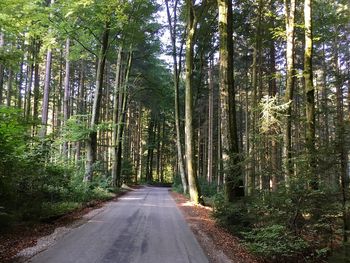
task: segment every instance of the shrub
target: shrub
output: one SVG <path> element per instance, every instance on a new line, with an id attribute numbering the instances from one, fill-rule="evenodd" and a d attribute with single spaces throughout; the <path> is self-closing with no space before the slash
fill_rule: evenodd
<path id="1" fill-rule="evenodd" d="M 241 200 L 234 203 L 230 203 L 225 201 L 223 193 L 220 193 L 215 196 L 214 201 L 214 207 L 213 214 L 217 221 L 220 225 L 226 228 L 231 232 L 239 236 L 242 231 L 247 231 L 252 227 L 254 220 L 253 216 L 250 212 L 248 207 L 244 200 Z"/>
<path id="2" fill-rule="evenodd" d="M 307 242 L 301 238 L 295 235 L 291 232 L 284 226 L 275 224 L 268 226 L 259 228 L 255 228 L 250 231 L 246 232 L 242 232 L 245 242 L 249 250 L 253 253 L 259 256 L 263 256 L 271 259 L 278 258 L 280 262 L 284 262 L 283 258 L 294 257 L 299 254 L 300 255 L 304 253 L 307 249 L 309 247 Z"/>

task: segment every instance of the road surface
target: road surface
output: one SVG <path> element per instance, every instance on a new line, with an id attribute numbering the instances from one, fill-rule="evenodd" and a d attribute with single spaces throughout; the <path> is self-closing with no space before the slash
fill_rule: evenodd
<path id="1" fill-rule="evenodd" d="M 79 227 L 72 230 L 60 239 L 51 247 L 32 258 L 29 262 L 38 263 L 129 263 L 133 262 L 138 263 L 207 263 L 208 260 L 169 193 L 167 188 L 146 187 L 129 192 L 115 201 L 108 203 L 104 210 Z"/>

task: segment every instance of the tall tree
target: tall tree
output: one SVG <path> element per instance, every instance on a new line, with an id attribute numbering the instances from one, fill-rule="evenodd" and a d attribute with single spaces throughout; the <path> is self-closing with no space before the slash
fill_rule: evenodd
<path id="1" fill-rule="evenodd" d="M 286 65 L 287 69 L 285 97 L 284 96 L 285 103 L 289 103 L 286 112 L 286 124 L 284 134 L 283 159 L 284 157 L 284 171 L 285 183 L 288 188 L 289 182 L 293 171 L 292 162 L 292 104 L 294 87 L 295 77 L 295 64 L 294 60 L 295 44 L 294 38 L 295 32 L 295 18 L 296 0 L 284 0 L 285 10 L 286 32 L 287 39 L 286 48 Z"/>
<path id="2" fill-rule="evenodd" d="M 177 26 L 177 10 L 178 0 L 175 0 L 173 11 L 173 21 L 171 20 L 171 16 L 169 7 L 168 0 L 165 1 L 166 4 L 168 23 L 171 39 L 172 50 L 173 66 L 173 77 L 175 96 L 175 120 L 176 138 L 177 156 L 179 169 L 183 188 L 183 192 L 186 194 L 188 190 L 187 189 L 188 182 L 187 181 L 187 177 L 185 171 L 183 156 L 181 141 L 180 123 L 179 90 L 179 79 L 181 68 L 181 63 L 179 63 L 180 68 L 177 61 L 178 57 L 176 44 Z M 179 57 L 181 57 L 182 49 L 182 43 L 181 45 Z"/>
<path id="3" fill-rule="evenodd" d="M 227 162 L 230 162 L 231 169 L 226 173 L 225 194 L 226 200 L 231 201 L 237 196 L 239 195 L 239 190 L 241 178 L 240 160 L 239 153 L 239 146 L 237 133 L 236 114 L 236 110 L 233 69 L 233 25 L 232 0 L 218 0 L 219 18 L 220 56 L 220 78 L 219 82 L 221 94 L 222 109 L 221 118 L 222 118 L 221 123 L 225 128 L 222 135 L 224 139 L 229 145 L 226 149 L 228 156 Z"/>
<path id="4" fill-rule="evenodd" d="M 185 76 L 185 135 L 186 163 L 189 188 L 190 198 L 194 203 L 198 203 L 202 202 L 201 197 L 200 190 L 196 173 L 195 165 L 194 144 L 194 138 L 193 115 L 194 114 L 193 107 L 193 78 L 194 70 L 193 66 L 194 48 L 194 41 L 197 22 L 194 15 L 194 6 L 193 0 L 186 0 L 187 18 L 187 27 L 186 48 L 185 67 L 186 65 Z"/>
<path id="5" fill-rule="evenodd" d="M 103 31 L 101 39 L 101 44 L 98 59 L 96 77 L 96 84 L 94 96 L 94 100 L 92 110 L 92 115 L 90 123 L 90 127 L 89 138 L 87 139 L 86 146 L 87 150 L 86 155 L 86 161 L 84 181 L 91 181 L 93 176 L 93 167 L 96 161 L 97 147 L 97 133 L 96 129 L 99 122 L 101 101 L 102 97 L 103 85 L 103 80 L 105 69 L 106 58 L 108 47 L 110 28 L 109 17 L 105 22 Z"/>
<path id="6" fill-rule="evenodd" d="M 70 44 L 70 40 L 68 37 L 66 40 L 66 44 L 65 48 L 66 52 L 65 57 L 66 62 L 65 69 L 64 89 L 63 109 L 63 118 L 65 125 L 69 117 L 70 88 L 69 86 L 70 82 L 69 83 L 70 75 L 70 63 L 69 54 Z M 64 140 L 63 147 L 63 153 L 67 158 L 68 154 L 68 142 Z"/>
<path id="7" fill-rule="evenodd" d="M 41 124 L 42 126 L 40 130 L 40 138 L 44 138 L 47 132 L 48 115 L 49 111 L 49 98 L 50 92 L 51 72 L 52 54 L 52 50 L 49 46 L 47 52 L 46 56 L 45 75 L 44 87 L 43 96 L 42 109 Z M 54 0 L 50 0 L 49 5 L 50 6 L 54 5 Z"/>
<path id="8" fill-rule="evenodd" d="M 308 153 L 309 173 L 310 173 L 311 185 L 313 188 L 317 188 L 316 164 L 315 133 L 315 91 L 313 83 L 313 70 L 312 66 L 313 46 L 312 23 L 312 0 L 305 0 L 304 5 L 305 38 L 304 63 L 304 74 L 306 101 L 306 120 L 307 124 L 306 129 L 306 145 Z"/>

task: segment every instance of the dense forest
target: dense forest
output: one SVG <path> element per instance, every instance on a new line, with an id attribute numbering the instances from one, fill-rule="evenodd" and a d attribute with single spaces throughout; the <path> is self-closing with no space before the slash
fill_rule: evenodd
<path id="1" fill-rule="evenodd" d="M 217 222 L 242 239 L 251 252 L 267 260 L 280 262 L 317 261 L 348 242 L 350 222 L 349 200 L 350 159 L 350 0 L 219 0 L 215 1 L 143 0 L 115 1 L 99 0 L 0 0 L 0 226 L 7 228 L 15 222 L 49 218 L 75 209 L 82 203 L 97 199 L 107 199 L 124 184 L 151 183 L 173 183 L 173 189 L 188 195 L 193 203 L 212 204 Z"/>

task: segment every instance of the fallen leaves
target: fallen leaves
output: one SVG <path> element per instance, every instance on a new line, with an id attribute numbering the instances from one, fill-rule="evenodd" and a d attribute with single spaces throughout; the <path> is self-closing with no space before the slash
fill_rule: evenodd
<path id="1" fill-rule="evenodd" d="M 251 255 L 243 246 L 240 242 L 238 238 L 233 236 L 224 229 L 216 224 L 215 220 L 211 215 L 212 209 L 204 206 L 190 204 L 187 198 L 180 194 L 171 191 L 171 194 L 192 230 L 196 236 L 199 242 L 205 251 L 211 263 L 224 263 L 228 262 L 247 263 L 256 263 L 259 261 Z"/>

